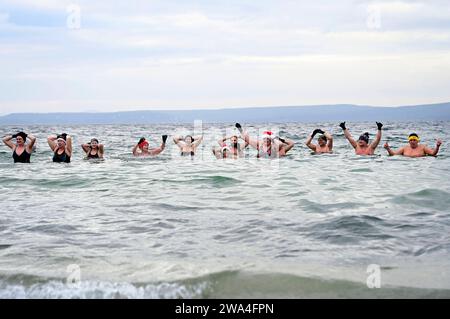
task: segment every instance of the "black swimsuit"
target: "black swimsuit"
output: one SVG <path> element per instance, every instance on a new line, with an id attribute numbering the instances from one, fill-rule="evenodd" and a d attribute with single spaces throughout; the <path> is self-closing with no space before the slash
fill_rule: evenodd
<path id="1" fill-rule="evenodd" d="M 70 156 L 67 155 L 65 149 L 64 152 L 62 154 L 58 154 L 58 150 L 54 152 L 53 162 L 62 163 L 70 163 Z"/>
<path id="2" fill-rule="evenodd" d="M 31 154 L 29 153 L 24 149 L 24 151 L 19 156 L 16 152 L 16 150 L 13 151 L 13 155 L 14 163 L 30 163 Z"/>
<path id="3" fill-rule="evenodd" d="M 91 154 L 92 149 L 90 149 L 88 155 L 87 153 L 87 158 L 90 159 L 98 159 L 100 158 L 98 152 L 94 155 Z"/>

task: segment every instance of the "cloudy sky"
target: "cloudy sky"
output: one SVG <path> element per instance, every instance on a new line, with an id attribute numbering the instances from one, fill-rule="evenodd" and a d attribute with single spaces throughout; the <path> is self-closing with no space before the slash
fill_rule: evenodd
<path id="1" fill-rule="evenodd" d="M 374 1 L 226 0 L 133 0 L 123 1 L 71 0 L 0 0 L 0 114 L 35 111 L 108 111 L 150 109 L 175 109 L 351 103 L 369 105 L 395 106 L 450 101 L 450 6 L 448 0 L 408 1 Z"/>

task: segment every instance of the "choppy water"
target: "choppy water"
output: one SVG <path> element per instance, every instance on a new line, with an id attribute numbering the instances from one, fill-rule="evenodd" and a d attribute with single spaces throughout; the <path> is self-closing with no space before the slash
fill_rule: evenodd
<path id="1" fill-rule="evenodd" d="M 135 159 L 130 156 L 132 145 L 141 135 L 152 136 L 154 146 L 159 135 L 184 131 L 179 126 L 92 126 L 56 127 L 34 126 L 20 128 L 38 136 L 38 146 L 31 165 L 12 164 L 11 152 L 5 145 L 0 148 L 0 298 L 130 298 L 337 297 L 450 297 L 450 191 L 449 122 L 434 123 L 386 123 L 383 142 L 388 139 L 393 148 L 403 144 L 405 135 L 416 130 L 425 142 L 433 146 L 436 136 L 444 140 L 439 158 L 388 158 L 381 143 L 375 157 L 356 157 L 335 123 L 279 125 L 281 135 L 294 139 L 298 143 L 289 157 L 278 160 L 216 160 L 209 151 L 217 138 L 209 124 L 205 126 L 204 154 L 193 159 L 181 158 L 173 142 L 160 157 L 152 159 Z M 75 137 L 75 150 L 71 164 L 54 164 L 45 139 L 48 134 L 65 131 Z M 313 157 L 304 144 L 305 137 L 317 126 L 331 128 L 335 136 L 335 154 Z M 95 136 L 106 145 L 106 161 L 98 163 L 84 161 L 79 144 Z M 371 263 L 381 266 L 381 289 L 370 289 L 366 287 L 367 268 Z M 350 123 L 349 127 L 355 136 L 367 130 L 375 132 L 373 123 Z M 81 281 L 75 286 L 66 284 L 66 278 L 76 275 L 73 264 L 79 266 Z M 16 131 L 16 127 L 0 127 L 0 135 Z M 248 156 L 253 159 L 256 151 L 250 150 Z"/>

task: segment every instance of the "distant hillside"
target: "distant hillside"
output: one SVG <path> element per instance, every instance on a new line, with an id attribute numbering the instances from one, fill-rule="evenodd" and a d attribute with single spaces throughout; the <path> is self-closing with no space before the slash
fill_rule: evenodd
<path id="1" fill-rule="evenodd" d="M 359 121 L 388 120 L 396 121 L 450 120 L 450 103 L 395 107 L 379 107 L 348 105 L 331 105 L 283 107 L 245 108 L 233 109 L 203 110 L 163 111 L 141 111 L 98 113 L 17 113 L 0 117 L 0 124 L 143 124 L 166 123 L 191 123 L 197 119 L 209 123 L 232 122 L 239 121 L 247 123 L 274 122 L 280 123 L 291 122 Z"/>

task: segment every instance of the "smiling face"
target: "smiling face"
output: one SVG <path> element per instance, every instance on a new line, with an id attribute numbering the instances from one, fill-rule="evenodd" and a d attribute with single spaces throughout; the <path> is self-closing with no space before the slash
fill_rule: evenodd
<path id="1" fill-rule="evenodd" d="M 186 136 L 184 140 L 187 145 L 189 145 L 193 143 L 193 139 L 192 137 L 188 135 L 189 136 Z"/>
<path id="2" fill-rule="evenodd" d="M 61 149 L 62 148 L 64 148 L 66 144 L 64 140 L 65 139 L 60 138 L 58 139 L 57 140 L 57 147 Z"/>
<path id="3" fill-rule="evenodd" d="M 416 149 L 419 145 L 420 140 L 419 136 L 415 133 L 411 133 L 408 137 L 408 142 L 410 146 L 412 149 Z"/>
<path id="4" fill-rule="evenodd" d="M 321 137 L 318 138 L 318 143 L 320 147 L 325 147 L 327 143 L 326 139 L 325 139 Z"/>
<path id="5" fill-rule="evenodd" d="M 23 146 L 25 142 L 22 136 L 17 136 L 16 138 L 16 142 L 18 146 Z"/>
<path id="6" fill-rule="evenodd" d="M 237 136 L 233 136 L 234 137 L 231 137 L 230 141 L 232 141 L 230 142 L 234 144 L 238 143 L 238 137 Z"/>
<path id="7" fill-rule="evenodd" d="M 93 149 L 97 149 L 98 147 L 98 141 L 94 139 L 92 140 L 91 141 L 91 148 Z"/>

